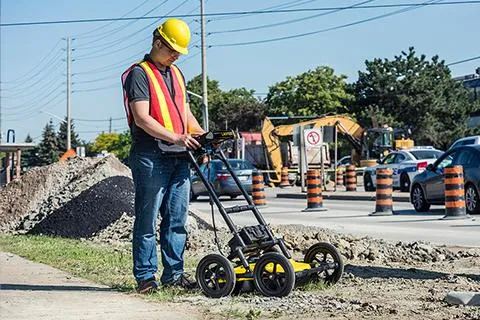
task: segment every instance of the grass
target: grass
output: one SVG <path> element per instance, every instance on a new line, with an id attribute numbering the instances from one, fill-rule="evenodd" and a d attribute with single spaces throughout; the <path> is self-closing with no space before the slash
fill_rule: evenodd
<path id="1" fill-rule="evenodd" d="M 135 283 L 132 273 L 132 261 L 130 244 L 123 247 L 114 247 L 83 240 L 76 240 L 57 237 L 43 236 L 22 236 L 0 235 L 0 250 L 13 253 L 30 260 L 49 265 L 69 273 L 75 276 L 87 279 L 97 283 L 102 284 L 126 293 L 135 293 Z M 196 292 L 188 292 L 178 288 L 162 288 L 155 293 L 141 296 L 149 300 L 159 302 L 171 302 L 180 297 L 199 294 Z M 261 311 L 253 308 L 245 309 L 237 309 L 232 305 L 221 311 L 220 315 L 227 319 L 239 319 L 254 320 L 264 316 Z M 321 283 L 309 283 L 298 288 L 303 291 L 310 291 L 325 290 L 327 286 Z M 194 269 L 197 263 L 197 258 L 186 258 L 185 265 L 187 269 Z M 271 314 L 275 318 L 281 315 Z M 234 296 L 232 302 L 236 301 Z"/>
<path id="2" fill-rule="evenodd" d="M 123 292 L 134 293 L 136 284 L 132 274 L 132 260 L 130 246 L 120 247 L 114 247 L 98 244 L 88 241 L 76 240 L 57 237 L 43 236 L 14 236 L 0 235 L 0 250 L 16 254 L 30 260 L 46 264 L 69 273 L 75 276 L 87 279 L 97 283 L 102 284 Z M 147 296 L 149 300 L 162 301 L 173 301 L 177 296 L 188 294 L 181 289 L 175 288 L 163 288 L 155 293 Z M 196 264 L 192 261 L 186 261 L 186 267 Z"/>

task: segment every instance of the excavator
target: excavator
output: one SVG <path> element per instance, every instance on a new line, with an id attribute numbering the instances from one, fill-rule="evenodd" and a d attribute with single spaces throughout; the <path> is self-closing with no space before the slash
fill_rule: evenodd
<path id="1" fill-rule="evenodd" d="M 346 115 L 325 115 L 313 119 L 292 124 L 274 126 L 271 119 L 280 119 L 275 117 L 267 117 L 264 119 L 261 133 L 264 146 L 266 151 L 267 169 L 271 170 L 269 176 L 271 183 L 279 183 L 280 179 L 282 166 L 287 162 L 282 159 L 281 142 L 280 138 L 292 136 L 296 127 L 302 126 L 307 129 L 326 127 L 335 127 L 337 131 L 343 134 L 353 148 L 352 153 L 352 158 L 355 163 L 363 167 L 376 165 L 378 159 L 385 155 L 392 150 L 403 148 L 412 147 L 414 143 L 411 139 L 405 138 L 406 131 L 399 129 L 393 129 L 387 126 L 380 128 L 373 128 L 367 129 L 361 126 L 357 121 Z M 296 117 L 288 118 L 283 116 L 281 120 L 294 119 L 299 119 Z M 401 139 L 397 139 L 400 134 Z"/>

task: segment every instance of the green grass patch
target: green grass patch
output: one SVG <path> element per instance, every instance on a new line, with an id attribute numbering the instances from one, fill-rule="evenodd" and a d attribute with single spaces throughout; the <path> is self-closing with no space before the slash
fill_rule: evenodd
<path id="1" fill-rule="evenodd" d="M 114 247 L 86 241 L 46 236 L 16 236 L 0 235 L 0 250 L 13 253 L 30 260 L 52 266 L 76 276 L 90 280 L 96 283 L 102 284 L 123 292 L 134 293 L 136 284 L 132 274 L 132 259 L 130 245 L 122 247 Z M 172 301 L 180 295 L 190 294 L 179 288 L 162 288 L 157 292 L 147 296 L 148 300 L 165 301 Z M 197 264 L 191 261 L 186 261 L 186 268 Z"/>

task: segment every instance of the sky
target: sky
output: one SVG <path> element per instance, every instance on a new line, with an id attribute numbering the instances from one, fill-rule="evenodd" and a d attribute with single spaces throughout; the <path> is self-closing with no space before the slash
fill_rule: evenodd
<path id="1" fill-rule="evenodd" d="M 218 80 L 222 90 L 245 87 L 254 90 L 258 97 L 263 98 L 271 86 L 286 79 L 323 65 L 333 68 L 335 73 L 347 76 L 347 83 L 356 81 L 359 71 L 365 71 L 365 61 L 380 58 L 392 59 L 413 45 L 418 53 L 430 58 L 436 54 L 448 64 L 480 56 L 480 42 L 478 38 L 478 21 L 480 14 L 480 3 L 400 8 L 396 7 L 363 9 L 333 9 L 338 7 L 383 5 L 404 3 L 449 2 L 436 0 L 373 1 L 337 0 L 302 0 L 252 1 L 205 0 L 205 14 L 269 10 L 291 10 L 287 12 L 262 14 L 258 13 L 239 15 L 215 15 L 206 17 L 207 73 L 210 79 Z M 23 142 L 28 134 L 38 143 L 45 125 L 52 119 L 56 129 L 66 115 L 67 85 L 67 38 L 71 37 L 71 71 L 72 75 L 71 114 L 77 132 L 82 140 L 91 141 L 102 132 L 123 132 L 128 129 L 125 117 L 120 80 L 121 73 L 150 50 L 152 30 L 166 19 L 156 19 L 17 26 L 0 26 L 0 122 L 5 142 L 7 129 L 14 129 L 16 142 Z M 156 17 L 200 14 L 200 0 L 81 0 L 0 0 L 0 24 L 28 22 L 136 17 Z M 201 73 L 200 20 L 198 16 L 184 17 L 192 31 L 190 54 L 181 57 L 177 63 L 188 80 Z M 480 64 L 479 59 L 450 66 L 453 76 L 471 75 Z M 283 37 L 287 39 L 262 42 Z M 291 12 L 296 9 L 312 9 Z"/>

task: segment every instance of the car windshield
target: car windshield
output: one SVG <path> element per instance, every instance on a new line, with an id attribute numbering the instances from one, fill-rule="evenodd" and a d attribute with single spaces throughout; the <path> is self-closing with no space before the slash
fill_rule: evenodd
<path id="1" fill-rule="evenodd" d="M 233 170 L 250 170 L 254 169 L 253 165 L 249 162 L 241 160 L 228 160 L 229 164 L 232 166 Z M 226 171 L 227 169 L 223 162 L 217 161 L 219 162 L 215 162 L 215 167 L 217 171 Z"/>
<path id="2" fill-rule="evenodd" d="M 442 152 L 441 151 L 431 150 L 418 150 L 414 151 L 410 151 L 410 152 L 417 160 L 428 159 L 437 159 L 441 156 Z"/>

